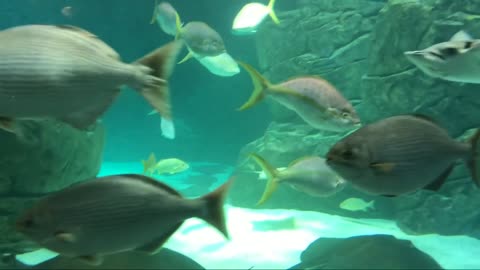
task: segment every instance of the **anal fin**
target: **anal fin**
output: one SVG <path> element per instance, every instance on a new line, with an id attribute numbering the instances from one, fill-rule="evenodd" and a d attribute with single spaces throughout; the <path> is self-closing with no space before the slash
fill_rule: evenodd
<path id="1" fill-rule="evenodd" d="M 159 237 L 146 244 L 135 249 L 135 251 L 145 252 L 150 254 L 154 254 L 160 250 L 161 248 L 168 240 L 179 228 L 183 223 L 183 221 L 174 226 L 173 228 L 165 233 Z"/>
<path id="2" fill-rule="evenodd" d="M 424 189 L 434 191 L 438 191 L 441 187 L 446 181 L 448 177 L 452 171 L 454 167 L 454 165 L 452 164 L 441 174 L 432 182 L 423 188 Z"/>

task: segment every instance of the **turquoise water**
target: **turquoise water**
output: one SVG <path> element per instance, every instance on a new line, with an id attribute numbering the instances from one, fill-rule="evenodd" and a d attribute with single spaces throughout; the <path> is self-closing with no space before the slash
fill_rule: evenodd
<path id="1" fill-rule="evenodd" d="M 11 227 L 20 212 L 40 198 L 86 180 L 124 174 L 145 174 L 144 163 L 153 152 L 157 161 L 176 157 L 189 165 L 185 171 L 149 176 L 175 189 L 186 199 L 194 199 L 214 191 L 228 180 L 234 181 L 225 200 L 225 219 L 231 238 L 227 240 L 209 224 L 199 218 L 190 218 L 169 238 L 164 247 L 185 255 L 207 269 L 290 269 L 301 262 L 317 239 L 338 238 L 340 242 L 359 236 L 392 235 L 417 253 L 435 262 L 444 269 L 478 269 L 480 246 L 480 195 L 468 167 L 473 150 L 468 153 L 466 167 L 460 159 L 451 162 L 452 170 L 444 184 L 435 190 L 426 190 L 425 185 L 395 197 L 371 194 L 337 175 L 321 174 L 324 182 L 341 179 L 341 187 L 328 196 L 315 196 L 294 185 L 280 183 L 265 204 L 257 203 L 266 191 L 268 174 L 261 174 L 262 167 L 249 158 L 251 153 L 257 153 L 277 169 L 291 167 L 292 162 L 314 156 L 325 158 L 333 145 L 352 132 L 323 130 L 314 124 L 327 127 L 318 117 L 309 122 L 300 116 L 299 109 L 288 109 L 284 103 L 269 97 L 248 110 L 238 110 L 249 98 L 256 82 L 234 60 L 250 64 L 273 85 L 298 76 L 320 76 L 335 87 L 356 112 L 363 126 L 397 115 L 417 113 L 425 115 L 457 141 L 467 141 L 480 125 L 477 115 L 480 97 L 477 84 L 446 80 L 448 74 L 436 77 L 427 74 L 406 59 L 404 52 L 418 50 L 449 40 L 456 33 L 463 30 L 474 36 L 463 50 L 475 44 L 480 33 L 480 4 L 466 0 L 451 2 L 447 0 L 412 1 L 404 0 L 276 0 L 274 10 L 280 21 L 277 25 L 268 14 L 261 22 L 256 33 L 239 34 L 232 31 L 232 22 L 239 11 L 252 1 L 170 0 L 183 22 L 202 21 L 214 29 L 224 40 L 227 57 L 239 70 L 228 76 L 217 75 L 204 64 L 218 56 L 199 56 L 184 63 L 172 65 L 174 71 L 168 80 L 175 139 L 164 137 L 159 114 L 150 114 L 152 107 L 138 90 L 125 87 L 91 130 L 81 131 L 62 123 L 48 124 L 24 128 L 31 132 L 28 143 L 14 140 L 12 134 L 1 131 L 5 139 L 4 170 L 0 191 L 4 197 L 0 208 L 1 226 L 6 236 L 0 238 L 0 251 L 7 259 L 12 253 L 21 264 L 16 269 L 27 269 L 48 260 L 55 261 L 56 253 L 29 242 Z M 0 29 L 33 24 L 72 25 L 90 31 L 120 54 L 122 62 L 129 63 L 176 39 L 161 30 L 157 23 L 150 24 L 155 5 L 162 1 L 144 0 L 0 0 Z M 353 247 L 307 261 L 310 269 L 335 268 L 334 260 L 352 261 L 351 270 L 357 267 L 376 268 L 384 256 L 368 253 L 375 248 L 367 243 L 365 248 Z M 368 164 L 379 165 L 387 175 L 397 165 L 375 160 Z M 184 46 L 174 61 L 179 62 L 190 50 Z M 416 259 L 397 254 L 405 264 Z M 14 267 L 8 260 L 0 269 Z M 312 106 L 299 102 L 308 113 Z M 358 202 L 345 206 L 347 199 L 354 199 Z M 31 173 L 9 172 L 18 168 Z M 393 244 L 384 250 L 394 250 L 399 247 Z M 173 267 L 158 264 L 151 268 Z M 312 174 L 302 174 L 306 179 Z"/>

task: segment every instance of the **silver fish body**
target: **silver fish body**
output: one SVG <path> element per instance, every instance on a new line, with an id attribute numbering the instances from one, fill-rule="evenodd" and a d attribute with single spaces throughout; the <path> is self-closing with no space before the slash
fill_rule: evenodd
<path id="1" fill-rule="evenodd" d="M 197 21 L 193 21 L 186 24 L 181 30 L 181 37 L 193 53 L 200 56 L 216 56 L 226 52 L 224 42 L 222 38 L 218 32 L 213 29 L 206 23 Z"/>
<path id="2" fill-rule="evenodd" d="M 456 34 L 448 41 L 435 44 L 422 50 L 412 51 L 408 51 L 404 53 L 408 60 L 414 64 L 427 75 L 444 80 L 476 84 L 480 83 L 480 40 L 476 39 L 472 39 L 469 35 L 462 31 Z"/>
<path id="3" fill-rule="evenodd" d="M 113 175 L 79 183 L 46 197 L 42 199 L 17 219 L 17 230 L 42 246 L 69 257 L 98 256 L 132 250 L 146 251 L 153 253 L 175 232 L 185 219 L 196 217 L 203 218 L 215 226 L 228 237 L 223 217 L 223 199 L 228 183 L 202 198 L 191 200 L 184 199 L 173 189 L 151 178 L 140 175 Z"/>
<path id="4" fill-rule="evenodd" d="M 127 85 L 137 90 L 167 119 L 171 118 L 167 80 L 173 69 L 172 59 L 178 54 L 179 46 L 172 43 L 163 47 L 132 64 L 123 63 L 115 51 L 97 37 L 83 29 L 71 26 L 37 25 L 24 25 L 0 31 L 0 81 L 0 118 L 5 119 L 25 119 L 52 118 L 63 121 L 82 129 L 94 123 L 97 118 L 105 112 L 118 94 L 121 86 Z"/>
<path id="5" fill-rule="evenodd" d="M 175 36 L 177 32 L 176 25 L 176 15 L 177 11 L 175 9 L 170 3 L 166 2 L 160 2 L 156 7 L 154 18 L 159 26 L 166 34 L 170 35 Z"/>
<path id="6" fill-rule="evenodd" d="M 371 194 L 393 196 L 409 193 L 424 188 L 435 190 L 439 188 L 448 176 L 455 162 L 459 159 L 465 160 L 470 167 L 476 158 L 472 146 L 466 143 L 458 142 L 450 138 L 446 131 L 431 121 L 419 116 L 407 115 L 402 115 L 387 118 L 360 128 L 335 144 L 329 151 L 327 155 L 327 164 L 343 178 L 359 189 Z M 471 142 L 476 147 L 478 132 Z M 476 175 L 472 168 L 472 175 Z"/>
<path id="7" fill-rule="evenodd" d="M 337 193 L 345 187 L 345 183 L 331 168 L 326 165 L 325 159 L 318 157 L 308 157 L 310 158 L 305 158 L 288 167 L 286 170 L 279 172 L 279 182 L 287 184 L 297 190 L 308 194 L 312 196 L 321 197 L 327 197 Z"/>

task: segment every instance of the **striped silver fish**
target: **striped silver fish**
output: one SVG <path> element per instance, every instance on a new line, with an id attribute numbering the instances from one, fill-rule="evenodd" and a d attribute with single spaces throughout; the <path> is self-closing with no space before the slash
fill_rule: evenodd
<path id="1" fill-rule="evenodd" d="M 93 34 L 83 29 L 72 26 L 40 25 L 24 25 L 0 31 L 0 74 L 0 128 L 16 133 L 20 131 L 14 126 L 15 120 L 52 118 L 62 121 L 80 129 L 85 129 L 95 122 L 109 107 L 120 91 L 120 87 L 126 85 L 138 90 L 145 98 L 161 115 L 164 128 L 163 132 L 166 137 L 175 137 L 169 97 L 168 79 L 173 71 L 174 63 L 181 46 L 179 42 L 172 42 L 129 64 L 122 62 L 119 55 L 110 47 Z"/>
<path id="2" fill-rule="evenodd" d="M 361 123 L 356 111 L 348 100 L 344 98 L 340 92 L 328 82 L 318 77 L 310 76 L 305 76 L 291 79 L 278 84 L 272 84 L 250 65 L 242 62 L 238 62 L 249 74 L 255 87 L 252 94 L 249 99 L 239 110 L 244 110 L 252 107 L 262 100 L 265 96 L 269 96 L 283 106 L 295 112 L 308 124 L 316 129 L 334 132 L 345 132 L 360 127 Z"/>
<path id="3" fill-rule="evenodd" d="M 327 164 L 342 177 L 356 187 L 368 193 L 376 195 L 395 196 L 413 192 L 420 189 L 438 190 L 446 180 L 453 168 L 455 162 L 459 159 L 463 159 L 471 170 L 472 177 L 476 184 L 480 184 L 475 164 L 478 159 L 477 142 L 480 136 L 480 130 L 471 138 L 470 143 L 458 142 L 449 137 L 448 132 L 426 117 L 419 115 L 401 115 L 387 118 L 360 128 L 335 144 L 327 154 Z"/>
<path id="4" fill-rule="evenodd" d="M 48 196 L 40 200 L 30 209 L 18 217 L 16 224 L 16 229 L 32 240 L 44 247 L 67 257 L 77 258 L 88 263 L 96 265 L 101 264 L 103 255 L 132 250 L 155 253 L 183 223 L 187 219 L 193 217 L 201 218 L 215 227 L 228 238 L 228 234 L 223 213 L 223 205 L 226 194 L 232 181 L 227 182 L 216 190 L 198 199 L 185 199 L 176 191 L 170 187 L 147 176 L 132 174 L 125 174 L 102 177 L 79 183 Z"/>

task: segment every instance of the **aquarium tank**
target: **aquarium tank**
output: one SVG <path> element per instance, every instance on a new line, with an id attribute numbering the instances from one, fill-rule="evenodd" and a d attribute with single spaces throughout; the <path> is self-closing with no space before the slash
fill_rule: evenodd
<path id="1" fill-rule="evenodd" d="M 0 0 L 0 269 L 480 269 L 480 235 L 480 0 L 245 0 Z"/>

